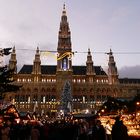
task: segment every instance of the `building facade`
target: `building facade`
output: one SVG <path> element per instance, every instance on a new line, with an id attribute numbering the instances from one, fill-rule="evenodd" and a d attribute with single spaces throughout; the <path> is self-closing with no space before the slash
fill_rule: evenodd
<path id="1" fill-rule="evenodd" d="M 21 111 L 25 111 L 41 113 L 59 112 L 61 96 L 65 83 L 69 81 L 71 88 L 71 92 L 73 100 L 73 111 L 78 112 L 82 110 L 88 109 L 92 111 L 97 107 L 101 105 L 107 98 L 109 96 L 117 98 L 131 98 L 140 92 L 140 79 L 119 79 L 119 75 L 117 69 L 112 50 L 108 54 L 109 58 L 108 67 L 108 72 L 106 73 L 101 66 L 95 66 L 90 49 L 87 49 L 87 60 L 85 60 L 85 66 L 72 66 L 72 55 L 73 55 L 71 39 L 71 32 L 67 18 L 66 10 L 64 5 L 62 13 L 58 35 L 57 58 L 57 65 L 41 65 L 40 52 L 39 47 L 37 47 L 34 60 L 32 65 L 23 65 L 19 72 L 17 72 L 17 67 L 16 50 L 14 46 L 9 63 L 9 68 L 15 69 L 14 78 L 15 82 L 21 84 L 22 88 L 18 92 L 14 93 L 8 95 L 7 99 L 11 101 L 17 108 L 17 109 Z"/>

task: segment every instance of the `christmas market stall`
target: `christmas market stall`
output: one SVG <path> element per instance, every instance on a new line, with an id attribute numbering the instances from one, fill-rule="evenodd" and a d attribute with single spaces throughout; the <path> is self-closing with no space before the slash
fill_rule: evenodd
<path id="1" fill-rule="evenodd" d="M 15 106 L 11 104 L 10 105 L 6 104 L 7 105 L 3 105 L 0 110 L 0 114 L 2 121 L 7 121 L 8 120 L 12 121 L 19 118 L 19 114 Z"/>

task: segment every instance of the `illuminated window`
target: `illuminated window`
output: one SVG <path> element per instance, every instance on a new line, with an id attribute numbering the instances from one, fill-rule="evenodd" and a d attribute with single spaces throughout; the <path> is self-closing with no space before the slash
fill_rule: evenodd
<path id="1" fill-rule="evenodd" d="M 43 103 L 45 103 L 45 96 L 43 96 Z"/>
<path id="2" fill-rule="evenodd" d="M 74 84 L 75 83 L 75 79 L 73 79 Z"/>
<path id="3" fill-rule="evenodd" d="M 47 82 L 51 82 L 51 79 L 47 79 Z"/>
<path id="4" fill-rule="evenodd" d="M 67 61 L 65 57 L 63 60 L 63 62 L 62 66 L 63 70 L 67 70 Z"/>
<path id="5" fill-rule="evenodd" d="M 46 79 L 42 79 L 42 82 L 46 82 Z"/>
<path id="6" fill-rule="evenodd" d="M 85 79 L 83 79 L 83 83 L 85 83 Z"/>
<path id="7" fill-rule="evenodd" d="M 26 102 L 29 103 L 30 103 L 30 96 L 26 95 Z"/>
<path id="8" fill-rule="evenodd" d="M 52 82 L 56 82 L 56 79 L 52 79 Z"/>
<path id="9" fill-rule="evenodd" d="M 31 82 L 31 79 L 26 80 L 29 82 Z"/>
<path id="10" fill-rule="evenodd" d="M 17 81 L 20 82 L 21 82 L 21 79 L 18 78 Z"/>

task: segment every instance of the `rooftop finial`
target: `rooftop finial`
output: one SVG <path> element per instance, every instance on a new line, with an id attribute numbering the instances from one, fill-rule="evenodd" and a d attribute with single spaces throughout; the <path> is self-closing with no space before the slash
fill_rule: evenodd
<path id="1" fill-rule="evenodd" d="M 63 5 L 63 10 L 65 10 L 65 2 Z"/>
<path id="2" fill-rule="evenodd" d="M 90 53 L 90 48 L 88 48 L 88 53 L 90 56 L 91 51 Z"/>
<path id="3" fill-rule="evenodd" d="M 110 55 L 114 54 L 113 53 L 111 47 L 110 50 Z"/>
<path id="4" fill-rule="evenodd" d="M 63 15 L 66 15 L 66 13 L 65 2 L 63 5 Z"/>
<path id="5" fill-rule="evenodd" d="M 15 53 L 15 46 L 14 44 L 12 52 Z"/>
<path id="6" fill-rule="evenodd" d="M 110 52 L 104 53 L 108 55 L 113 55 L 112 49 L 110 47 Z"/>

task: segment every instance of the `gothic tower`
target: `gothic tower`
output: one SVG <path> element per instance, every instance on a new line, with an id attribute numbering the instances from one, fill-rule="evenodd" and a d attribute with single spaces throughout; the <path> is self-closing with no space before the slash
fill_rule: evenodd
<path id="1" fill-rule="evenodd" d="M 63 6 L 63 9 L 61 18 L 59 31 L 58 35 L 58 39 L 57 54 L 58 52 L 57 59 L 57 68 L 56 73 L 57 87 L 57 91 L 58 95 L 61 95 L 65 82 L 68 81 L 69 81 L 71 86 L 72 81 L 72 63 L 71 56 L 72 52 L 71 41 L 71 34 L 68 21 L 67 22 L 67 17 L 66 13 L 65 4 Z M 71 88 L 72 90 L 72 87 Z"/>
<path id="2" fill-rule="evenodd" d="M 72 66 L 71 53 L 72 52 L 71 45 L 71 33 L 69 28 L 69 24 L 67 20 L 66 10 L 65 8 L 65 4 L 64 4 L 62 13 L 60 25 L 58 38 L 58 42 L 57 53 L 58 53 L 57 58 L 57 71 L 61 71 L 72 70 Z"/>
<path id="3" fill-rule="evenodd" d="M 9 62 L 9 69 L 14 69 L 14 74 L 18 73 L 17 72 L 17 66 L 16 53 L 15 47 L 14 45 L 11 55 Z"/>
<path id="4" fill-rule="evenodd" d="M 108 76 L 109 84 L 117 84 L 119 82 L 118 77 L 118 73 L 115 61 L 114 62 L 114 58 L 112 50 L 110 48 L 110 52 L 108 53 L 109 57 L 108 68 Z"/>
<path id="5" fill-rule="evenodd" d="M 32 73 L 34 81 L 39 81 L 41 73 L 41 63 L 39 51 L 39 50 L 38 46 L 36 52 L 35 56 L 35 60 L 34 61 Z"/>
<path id="6" fill-rule="evenodd" d="M 95 72 L 93 64 L 92 56 L 89 48 L 88 51 L 88 52 L 86 64 L 86 71 L 87 81 L 91 83 L 96 79 L 94 79 L 95 75 Z"/>

